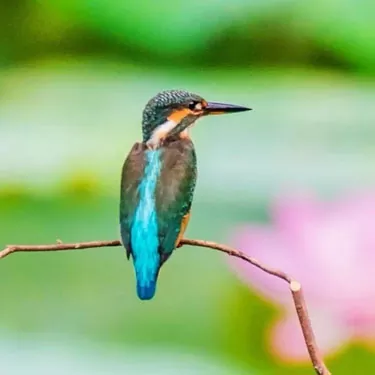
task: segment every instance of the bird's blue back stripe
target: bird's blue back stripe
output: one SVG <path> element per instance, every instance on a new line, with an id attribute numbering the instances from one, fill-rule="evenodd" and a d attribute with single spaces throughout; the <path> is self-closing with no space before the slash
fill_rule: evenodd
<path id="1" fill-rule="evenodd" d="M 158 227 L 155 200 L 155 191 L 161 168 L 160 150 L 150 150 L 146 152 L 146 163 L 143 177 L 139 187 L 139 203 L 135 211 L 135 214 L 132 222 L 131 235 L 132 253 L 133 251 L 135 269 L 138 283 L 141 288 L 145 288 L 149 287 L 155 282 L 156 274 L 158 270 L 160 258 L 158 251 L 159 244 L 158 235 Z"/>

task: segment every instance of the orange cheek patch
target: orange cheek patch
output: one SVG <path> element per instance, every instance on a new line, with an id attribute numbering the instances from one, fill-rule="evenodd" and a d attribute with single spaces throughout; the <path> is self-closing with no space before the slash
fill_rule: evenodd
<path id="1" fill-rule="evenodd" d="M 169 121 L 172 121 L 178 124 L 182 121 L 182 119 L 186 117 L 187 115 L 192 114 L 192 113 L 193 112 L 186 108 L 178 110 L 177 110 L 172 113 L 168 118 Z"/>

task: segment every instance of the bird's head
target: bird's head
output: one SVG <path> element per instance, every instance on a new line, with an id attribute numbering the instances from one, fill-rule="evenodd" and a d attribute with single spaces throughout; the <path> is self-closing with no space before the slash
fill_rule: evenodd
<path id="1" fill-rule="evenodd" d="M 229 104 L 208 102 L 198 95 L 186 91 L 178 90 L 167 90 L 159 93 L 148 102 L 143 112 L 143 122 L 142 126 L 143 136 L 143 141 L 151 148 L 158 148 L 166 139 L 178 136 L 182 137 L 187 136 L 188 130 L 194 123 L 199 118 L 206 115 L 213 115 L 235 113 L 250 110 L 250 108 Z"/>

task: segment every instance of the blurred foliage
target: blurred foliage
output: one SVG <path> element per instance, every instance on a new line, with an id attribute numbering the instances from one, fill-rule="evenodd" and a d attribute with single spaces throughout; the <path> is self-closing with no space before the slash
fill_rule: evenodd
<path id="1" fill-rule="evenodd" d="M 293 0 L 237 0 L 233 1 L 215 0 L 204 2 L 196 0 L 174 2 L 172 6 L 169 0 L 156 1 L 144 0 L 135 1 L 105 0 L 40 0 L 33 2 L 25 0 L 3 0 L 0 5 L 0 35 L 1 61 L 5 63 L 53 54 L 67 56 L 76 54 L 117 56 L 127 60 L 140 61 L 144 63 L 175 65 L 241 66 L 262 65 L 318 66 L 373 74 L 375 64 L 375 29 L 373 21 L 371 0 L 353 1 L 322 0 L 312 3 Z"/>

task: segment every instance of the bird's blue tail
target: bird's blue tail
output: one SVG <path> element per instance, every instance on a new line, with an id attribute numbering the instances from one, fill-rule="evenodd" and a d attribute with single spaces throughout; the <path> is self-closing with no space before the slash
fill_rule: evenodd
<path id="1" fill-rule="evenodd" d="M 142 300 L 149 300 L 153 298 L 155 294 L 156 290 L 157 279 L 158 269 L 153 267 L 146 268 L 144 263 L 139 264 L 138 262 L 135 262 L 135 266 L 137 285 L 137 293 L 138 297 Z"/>
<path id="2" fill-rule="evenodd" d="M 149 300 L 154 296 L 156 288 L 156 283 L 160 265 L 160 256 L 158 250 L 159 246 L 157 214 L 155 200 L 155 191 L 161 166 L 160 157 L 159 158 L 160 150 L 151 151 L 146 154 L 147 161 L 143 177 L 139 187 L 139 203 L 136 209 L 132 223 L 131 236 L 132 249 L 134 260 L 134 264 L 137 282 L 137 291 L 138 297 L 142 300 Z"/>
<path id="3" fill-rule="evenodd" d="M 142 300 L 149 300 L 153 298 L 155 294 L 156 288 L 156 280 L 152 281 L 147 284 L 144 284 L 139 281 L 137 281 L 137 293 L 138 297 Z"/>

